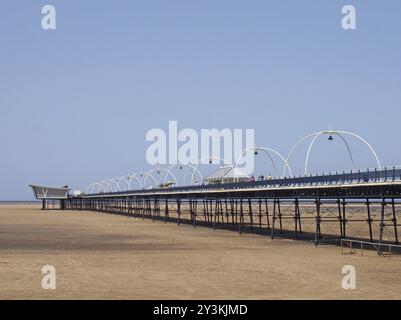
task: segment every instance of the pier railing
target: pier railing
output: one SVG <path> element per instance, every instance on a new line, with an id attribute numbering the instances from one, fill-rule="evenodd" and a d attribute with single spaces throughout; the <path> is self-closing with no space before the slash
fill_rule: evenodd
<path id="1" fill-rule="evenodd" d="M 397 167 L 389 168 L 385 167 L 380 169 L 372 169 L 364 171 L 353 171 L 347 172 L 309 175 L 293 177 L 287 177 L 267 179 L 259 181 L 238 182 L 215 184 L 206 184 L 165 188 L 160 188 L 142 189 L 102 193 L 103 194 L 112 195 L 117 194 L 148 193 L 161 192 L 159 193 L 182 192 L 197 192 L 219 190 L 227 191 L 241 189 L 255 189 L 298 187 L 306 187 L 340 185 L 362 184 L 401 181 L 401 168 Z"/>
<path id="2" fill-rule="evenodd" d="M 382 256 L 386 256 L 390 257 L 395 254 L 400 255 L 401 253 L 401 245 L 390 243 L 382 243 L 376 242 L 364 241 L 353 239 L 341 239 L 341 254 L 357 254 L 359 249 L 359 255 L 363 256 L 364 250 L 375 249 L 378 255 Z M 349 248 L 346 253 L 345 248 Z"/>

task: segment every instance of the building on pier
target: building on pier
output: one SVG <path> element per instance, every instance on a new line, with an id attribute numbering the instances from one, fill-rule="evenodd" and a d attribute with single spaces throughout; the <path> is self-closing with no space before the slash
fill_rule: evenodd
<path id="1" fill-rule="evenodd" d="M 242 182 L 246 182 L 250 180 L 251 176 L 245 173 L 239 169 L 231 166 L 223 166 L 218 169 L 209 175 L 205 177 L 204 181 L 208 184 L 218 184 L 227 183 Z"/>
<path id="2" fill-rule="evenodd" d="M 53 187 L 34 185 L 29 185 L 32 189 L 35 198 L 42 201 L 42 208 L 43 210 L 47 208 L 47 206 L 52 205 L 59 203 L 61 209 L 64 209 L 65 201 L 68 197 L 70 189 L 66 186 L 60 188 L 58 187 Z"/>

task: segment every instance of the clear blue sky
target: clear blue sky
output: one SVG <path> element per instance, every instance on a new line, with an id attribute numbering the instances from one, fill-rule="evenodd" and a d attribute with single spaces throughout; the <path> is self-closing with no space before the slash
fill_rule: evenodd
<path id="1" fill-rule="evenodd" d="M 300 136 L 329 127 L 356 132 L 372 143 L 386 165 L 401 164 L 400 138 L 401 134 L 401 2 L 397 0 L 376 1 L 370 0 L 238 1 L 234 0 L 66 1 L 1 0 L 0 9 L 0 200 L 20 200 L 33 198 L 27 184 L 32 183 L 60 186 L 66 184 L 84 189 L 88 183 L 107 177 L 117 176 L 147 168 L 145 133 L 152 128 L 167 128 L 168 120 L 177 120 L 181 128 L 255 128 L 256 144 L 274 147 L 285 155 Z M 343 169 L 351 167 L 344 149 L 339 143 L 332 148 L 322 140 L 317 145 L 310 162 L 312 171 Z M 341 6 L 353 4 L 357 11 L 357 31 L 344 31 L 341 27 Z M 46 4 L 55 5 L 57 12 L 57 30 L 45 31 L 41 28 L 41 7 Z M 374 166 L 374 161 L 366 149 L 355 142 L 355 157 L 359 167 Z M 295 171 L 302 172 L 302 151 L 293 164 Z"/>

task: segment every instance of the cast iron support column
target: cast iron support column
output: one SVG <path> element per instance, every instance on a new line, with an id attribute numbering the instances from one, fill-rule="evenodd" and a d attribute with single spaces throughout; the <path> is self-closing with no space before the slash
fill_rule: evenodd
<path id="1" fill-rule="evenodd" d="M 299 205 L 297 197 L 294 202 L 294 209 L 295 213 L 294 211 L 295 227 L 295 237 L 298 238 L 298 222 L 299 214 L 298 210 L 300 209 L 298 207 Z"/>
<path id="2" fill-rule="evenodd" d="M 194 201 L 193 206 L 193 228 L 197 227 L 196 226 L 197 214 L 198 201 L 197 197 Z"/>
<path id="3" fill-rule="evenodd" d="M 369 199 L 366 200 L 367 212 L 368 218 L 367 220 L 369 228 L 369 235 L 371 243 L 373 241 L 372 226 L 372 221 L 370 207 L 370 203 Z"/>
<path id="4" fill-rule="evenodd" d="M 177 199 L 177 210 L 178 218 L 177 225 L 180 225 L 181 221 L 181 199 Z"/>
<path id="5" fill-rule="evenodd" d="M 383 236 L 385 225 L 384 218 L 385 208 L 386 202 L 385 204 L 385 199 L 383 196 L 381 204 L 381 217 L 379 229 L 380 233 L 379 234 L 379 242 L 378 251 L 378 255 L 382 255 L 382 250 Z"/>
<path id="6" fill-rule="evenodd" d="M 229 213 L 227 201 L 227 198 L 225 198 L 225 209 L 226 221 L 228 227 L 229 224 Z"/>
<path id="7" fill-rule="evenodd" d="M 165 209 L 164 218 L 164 222 L 165 224 L 167 220 L 169 215 L 168 199 L 166 197 L 165 202 Z"/>
<path id="8" fill-rule="evenodd" d="M 276 198 L 274 198 L 273 203 L 273 209 L 272 224 L 271 235 L 271 239 L 274 239 L 275 235 L 275 228 L 276 212 Z"/>
<path id="9" fill-rule="evenodd" d="M 282 235 L 283 230 L 282 225 L 282 218 L 281 207 L 281 203 L 280 199 L 277 199 L 278 214 L 279 220 L 280 231 L 280 235 Z"/>
<path id="10" fill-rule="evenodd" d="M 253 217 L 252 204 L 252 200 L 250 197 L 248 200 L 249 212 L 248 212 L 250 219 L 250 225 L 251 225 L 250 227 L 252 231 L 253 229 Z"/>
<path id="11" fill-rule="evenodd" d="M 243 215 L 243 200 L 244 199 L 240 198 L 240 210 L 239 225 L 239 234 L 243 233 L 242 232 Z"/>
<path id="12" fill-rule="evenodd" d="M 346 202 L 344 197 L 342 200 L 342 215 L 343 213 L 342 217 L 343 231 L 343 236 L 345 239 L 346 235 L 346 226 L 347 222 L 346 215 Z"/>
<path id="13" fill-rule="evenodd" d="M 213 223 L 213 230 L 216 230 L 216 221 L 218 212 L 216 211 L 218 211 L 217 202 L 218 201 L 216 198 L 215 202 L 216 200 L 215 207 L 215 211 L 213 214 L 213 203 L 211 202 L 211 211 L 210 211 L 212 215 Z M 212 201 L 214 200 L 210 200 Z"/>
<path id="14" fill-rule="evenodd" d="M 267 228 L 270 229 L 270 223 L 269 214 L 268 201 L 266 197 L 265 201 L 266 215 L 267 224 Z"/>
<path id="15" fill-rule="evenodd" d="M 319 241 L 320 231 L 320 225 L 321 221 L 320 212 L 320 198 L 317 198 L 315 202 L 316 202 L 316 223 L 315 240 L 315 246 L 317 246 Z"/>
<path id="16" fill-rule="evenodd" d="M 203 206 L 204 220 L 207 224 L 208 221 L 207 206 L 206 200 L 207 199 L 203 198 Z"/>
<path id="17" fill-rule="evenodd" d="M 344 238 L 343 223 L 342 213 L 341 206 L 341 201 L 338 197 L 337 201 L 338 213 L 338 217 L 340 228 L 340 238 Z"/>
<path id="18" fill-rule="evenodd" d="M 392 199 L 392 216 L 393 216 L 392 220 L 394 228 L 394 233 L 396 245 L 397 244 L 399 243 L 398 239 L 397 224 L 396 214 L 395 207 L 395 202 L 393 197 Z"/>

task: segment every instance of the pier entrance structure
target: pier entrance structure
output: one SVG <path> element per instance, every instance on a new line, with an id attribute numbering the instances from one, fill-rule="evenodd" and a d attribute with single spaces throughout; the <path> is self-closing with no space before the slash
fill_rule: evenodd
<path id="1" fill-rule="evenodd" d="M 42 201 L 42 209 L 44 210 L 48 208 L 52 205 L 54 209 L 57 207 L 63 210 L 65 209 L 65 202 L 68 198 L 69 193 L 70 189 L 66 186 L 60 188 L 34 185 L 29 185 L 32 189 L 35 198 Z"/>

